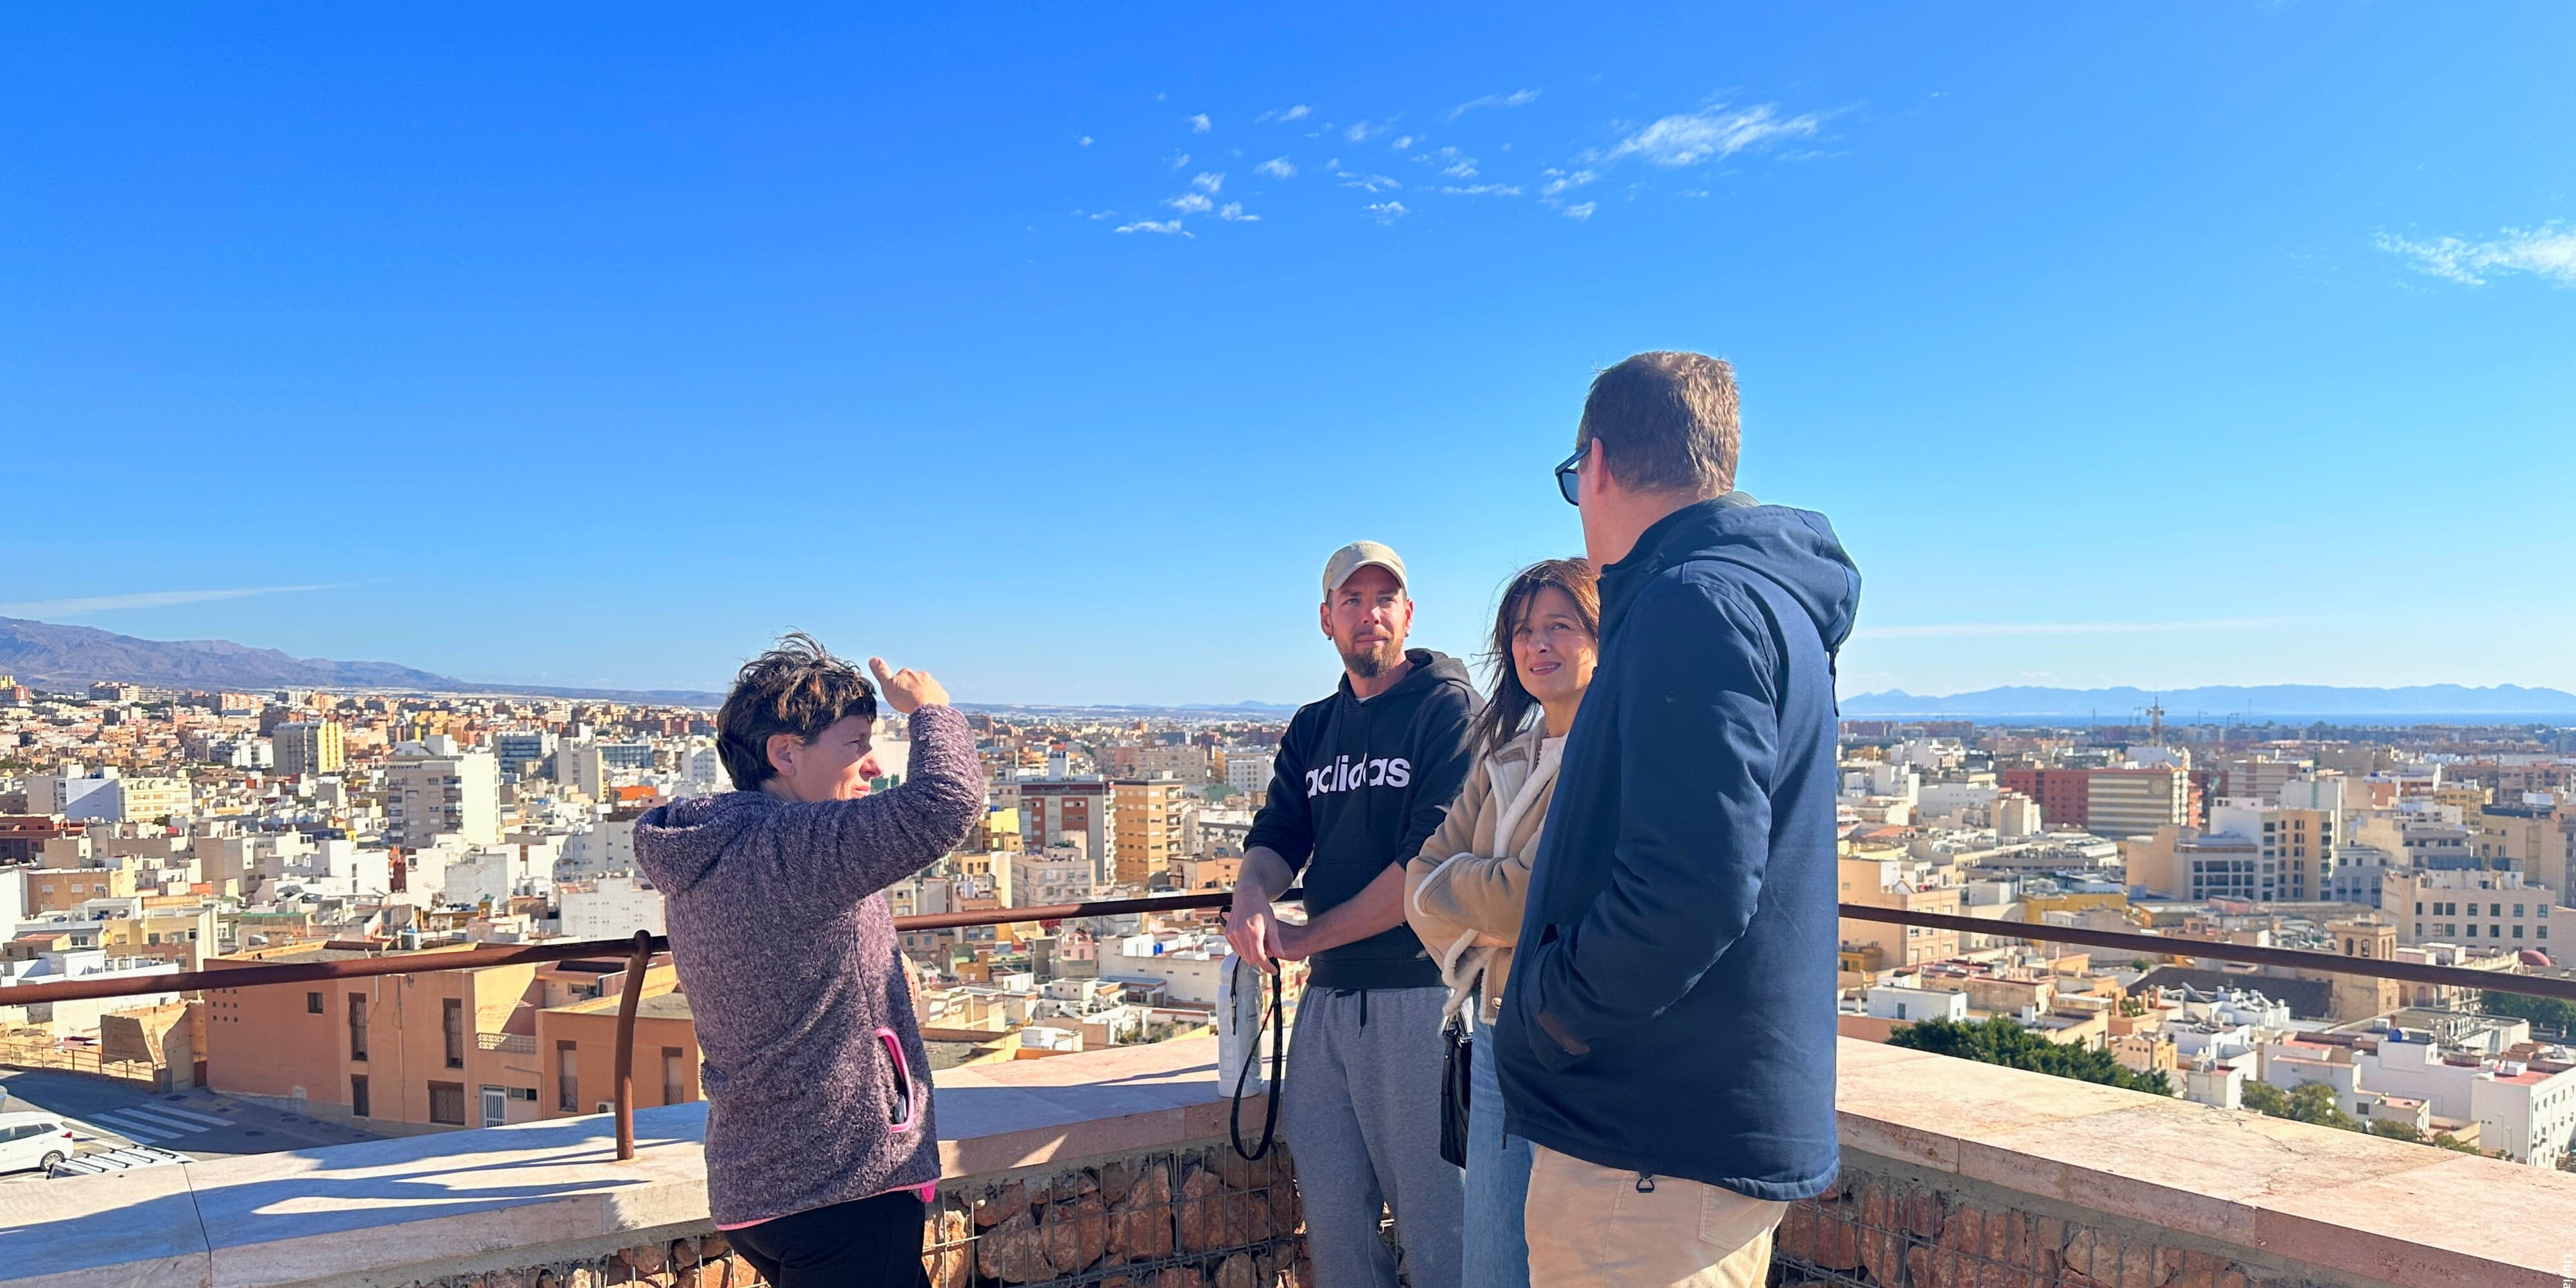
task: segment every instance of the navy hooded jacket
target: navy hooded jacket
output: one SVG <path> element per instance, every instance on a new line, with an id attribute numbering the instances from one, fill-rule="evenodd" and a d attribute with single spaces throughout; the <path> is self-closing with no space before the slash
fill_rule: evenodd
<path id="1" fill-rule="evenodd" d="M 1759 1199 L 1790 1201 L 1819 1195 L 1836 1177 L 1837 733 L 1832 654 L 1851 632 L 1860 578 L 1823 515 L 1755 503 L 1740 493 L 1689 506 L 1656 523 L 1601 578 L 1601 650 L 1596 675 L 1571 729 L 1541 844 L 1495 1043 L 1509 1133 L 1601 1166 L 1701 1181 Z"/>

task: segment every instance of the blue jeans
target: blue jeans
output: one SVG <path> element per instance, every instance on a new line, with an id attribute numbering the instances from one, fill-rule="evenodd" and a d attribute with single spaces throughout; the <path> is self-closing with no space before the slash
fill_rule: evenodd
<path id="1" fill-rule="evenodd" d="M 1496 1070 L 1492 1027 L 1477 1026 L 1472 1047 L 1462 1266 L 1462 1282 L 1475 1288 L 1530 1288 L 1524 1205 L 1533 1164 L 1533 1143 L 1504 1133 L 1505 1107 Z"/>

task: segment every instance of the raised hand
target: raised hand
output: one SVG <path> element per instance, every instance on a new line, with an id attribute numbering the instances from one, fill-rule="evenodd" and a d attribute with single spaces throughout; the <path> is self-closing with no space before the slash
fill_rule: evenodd
<path id="1" fill-rule="evenodd" d="M 912 669 L 892 670 L 882 657 L 871 657 L 868 664 L 888 705 L 899 714 L 909 715 L 923 705 L 946 705 L 951 701 L 947 692 L 928 672 Z"/>

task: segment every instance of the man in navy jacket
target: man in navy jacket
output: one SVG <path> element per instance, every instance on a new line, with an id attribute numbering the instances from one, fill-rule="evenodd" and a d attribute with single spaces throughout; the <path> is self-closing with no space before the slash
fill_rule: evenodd
<path id="1" fill-rule="evenodd" d="M 1833 658 L 1855 618 L 1859 576 L 1822 515 L 1758 503 L 1733 489 L 1739 435 L 1733 374 L 1723 361 L 1692 353 L 1641 353 L 1595 379 L 1560 486 L 1580 506 L 1588 554 L 1601 569 L 1601 661 L 1565 748 L 1495 1041 L 1509 1130 L 1538 1146 L 1527 1206 L 1533 1283 L 1753 1286 L 1767 1270 L 1772 1231 L 1789 1202 L 1821 1193 L 1835 1177 L 1836 729 Z"/>

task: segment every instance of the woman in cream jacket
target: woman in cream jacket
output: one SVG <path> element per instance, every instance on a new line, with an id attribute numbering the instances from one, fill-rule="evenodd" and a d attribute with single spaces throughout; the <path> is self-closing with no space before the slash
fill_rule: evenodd
<path id="1" fill-rule="evenodd" d="M 1596 574 L 1585 560 L 1545 560 L 1517 574 L 1501 598 L 1490 655 L 1496 669 L 1495 694 L 1478 719 L 1475 744 L 1483 751 L 1441 827 L 1407 866 L 1408 921 L 1442 969 L 1451 990 L 1450 1013 L 1474 1007 L 1462 1282 L 1519 1288 L 1529 1284 L 1523 1210 L 1531 1164 L 1530 1143 L 1503 1136 L 1504 1109 L 1489 1037 L 1506 983 L 1529 875 L 1557 774 L 1558 756 L 1597 661 L 1598 605 Z"/>

